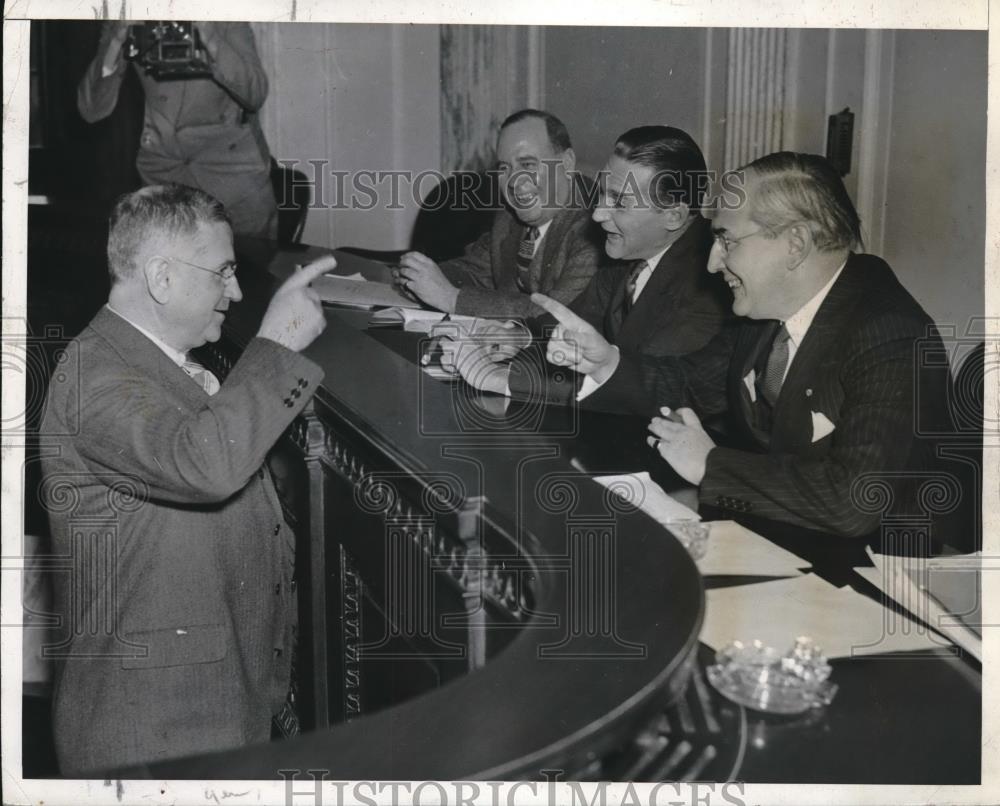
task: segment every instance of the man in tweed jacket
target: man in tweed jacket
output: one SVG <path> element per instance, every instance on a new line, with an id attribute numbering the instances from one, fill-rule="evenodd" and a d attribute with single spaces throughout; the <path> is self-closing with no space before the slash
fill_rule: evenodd
<path id="1" fill-rule="evenodd" d="M 58 660 L 53 699 L 54 736 L 61 773 L 74 777 L 99 775 L 112 769 L 269 740 L 271 718 L 284 704 L 289 684 L 292 633 L 296 615 L 292 581 L 293 541 L 264 462 L 267 452 L 311 397 L 324 375 L 319 367 L 299 354 L 326 326 L 321 306 L 308 282 L 336 263 L 327 257 L 298 272 L 276 291 L 257 334 L 223 382 L 191 360 L 188 351 L 218 339 L 228 306 L 242 298 L 233 260 L 232 233 L 221 204 L 200 190 L 173 185 L 151 186 L 121 198 L 112 214 L 108 248 L 112 288 L 108 302 L 79 336 L 80 374 L 51 383 L 41 432 L 46 454 L 43 485 L 56 553 L 72 560 L 72 572 L 56 576 L 56 603 L 66 631 L 62 643 L 52 648 Z"/>
<path id="2" fill-rule="evenodd" d="M 529 298 L 535 290 L 567 304 L 585 290 L 603 257 L 600 229 L 591 221 L 586 186 L 575 174 L 575 157 L 566 128 L 557 118 L 543 111 L 528 109 L 510 115 L 501 126 L 497 147 L 501 189 L 508 208 L 497 212 L 492 227 L 466 249 L 464 255 L 439 265 L 421 253 L 411 251 L 402 256 L 396 275 L 397 283 L 430 306 L 446 312 L 486 317 L 527 317 L 543 313 Z M 537 237 L 525 239 L 531 230 Z"/>

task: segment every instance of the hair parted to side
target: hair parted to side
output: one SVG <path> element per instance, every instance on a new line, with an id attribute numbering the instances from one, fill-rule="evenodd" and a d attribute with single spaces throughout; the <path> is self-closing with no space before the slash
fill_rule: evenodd
<path id="1" fill-rule="evenodd" d="M 195 234 L 201 223 L 231 223 L 221 202 L 202 190 L 179 184 L 151 185 L 126 194 L 118 199 L 111 213 L 107 251 L 109 271 L 112 284 L 132 276 L 136 269 L 136 258 L 142 244 L 155 234 L 173 237 Z"/>
<path id="2" fill-rule="evenodd" d="M 838 172 L 823 156 L 790 152 L 777 152 L 750 162 L 743 170 L 752 171 L 757 180 L 751 199 L 751 218 L 763 228 L 773 232 L 800 221 L 808 223 L 812 232 L 814 244 L 821 251 L 863 248 L 859 216 Z"/>
<path id="3" fill-rule="evenodd" d="M 526 108 L 513 113 L 502 122 L 499 131 L 502 131 L 509 126 L 526 120 L 535 119 L 541 120 L 545 125 L 548 138 L 551 146 L 558 153 L 564 152 L 572 147 L 568 130 L 560 119 L 548 112 L 531 108 Z"/>
<path id="4" fill-rule="evenodd" d="M 706 163 L 701 150 L 690 135 L 678 128 L 661 125 L 647 125 L 630 129 L 617 139 L 613 153 L 626 161 L 651 168 L 655 172 L 650 189 L 651 201 L 659 207 L 664 208 L 684 203 L 694 212 L 702 208 L 708 182 Z"/>

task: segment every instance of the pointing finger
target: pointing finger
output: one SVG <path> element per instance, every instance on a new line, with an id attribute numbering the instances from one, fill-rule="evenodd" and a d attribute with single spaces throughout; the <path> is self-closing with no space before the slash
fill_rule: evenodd
<path id="1" fill-rule="evenodd" d="M 284 287 L 289 289 L 300 288 L 304 287 L 324 274 L 336 268 L 337 264 L 336 258 L 330 255 L 321 258 L 299 269 L 285 281 Z"/>
<path id="2" fill-rule="evenodd" d="M 567 328 L 573 330 L 578 330 L 586 323 L 568 308 L 559 302 L 547 296 L 537 293 L 532 293 L 531 298 L 532 302 L 541 307 L 556 318 L 558 322 Z"/>

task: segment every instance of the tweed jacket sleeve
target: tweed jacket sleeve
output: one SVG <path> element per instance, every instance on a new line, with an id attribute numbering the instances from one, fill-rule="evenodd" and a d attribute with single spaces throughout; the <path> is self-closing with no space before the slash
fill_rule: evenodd
<path id="1" fill-rule="evenodd" d="M 458 314 L 506 318 L 522 318 L 544 314 L 516 284 L 516 252 L 523 227 L 508 213 L 501 213 L 493 228 L 468 248 L 464 256 L 441 266 L 447 277 L 460 288 L 456 308 Z M 566 209 L 556 216 L 539 247 L 542 251 L 537 279 L 538 291 L 568 305 L 585 290 L 603 257 L 603 249 L 596 243 L 589 211 L 585 209 Z"/>
<path id="2" fill-rule="evenodd" d="M 64 414 L 70 428 L 79 434 L 75 442 L 82 460 L 96 473 L 120 473 L 143 478 L 154 498 L 188 504 L 221 502 L 241 490 L 262 465 L 267 453 L 322 380 L 323 371 L 309 360 L 267 339 L 253 339 L 217 394 L 193 414 L 186 407 L 174 405 L 155 379 L 122 363 L 88 368 L 93 374 L 78 412 L 69 407 Z"/>

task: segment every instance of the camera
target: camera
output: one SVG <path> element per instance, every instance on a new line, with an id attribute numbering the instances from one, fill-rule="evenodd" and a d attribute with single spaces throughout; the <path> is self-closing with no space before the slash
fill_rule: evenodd
<path id="1" fill-rule="evenodd" d="M 125 58 L 138 64 L 157 81 L 203 78 L 212 78 L 212 72 L 207 60 L 207 55 L 193 22 L 161 20 L 146 22 L 129 26 L 129 32 L 124 51 Z"/>

